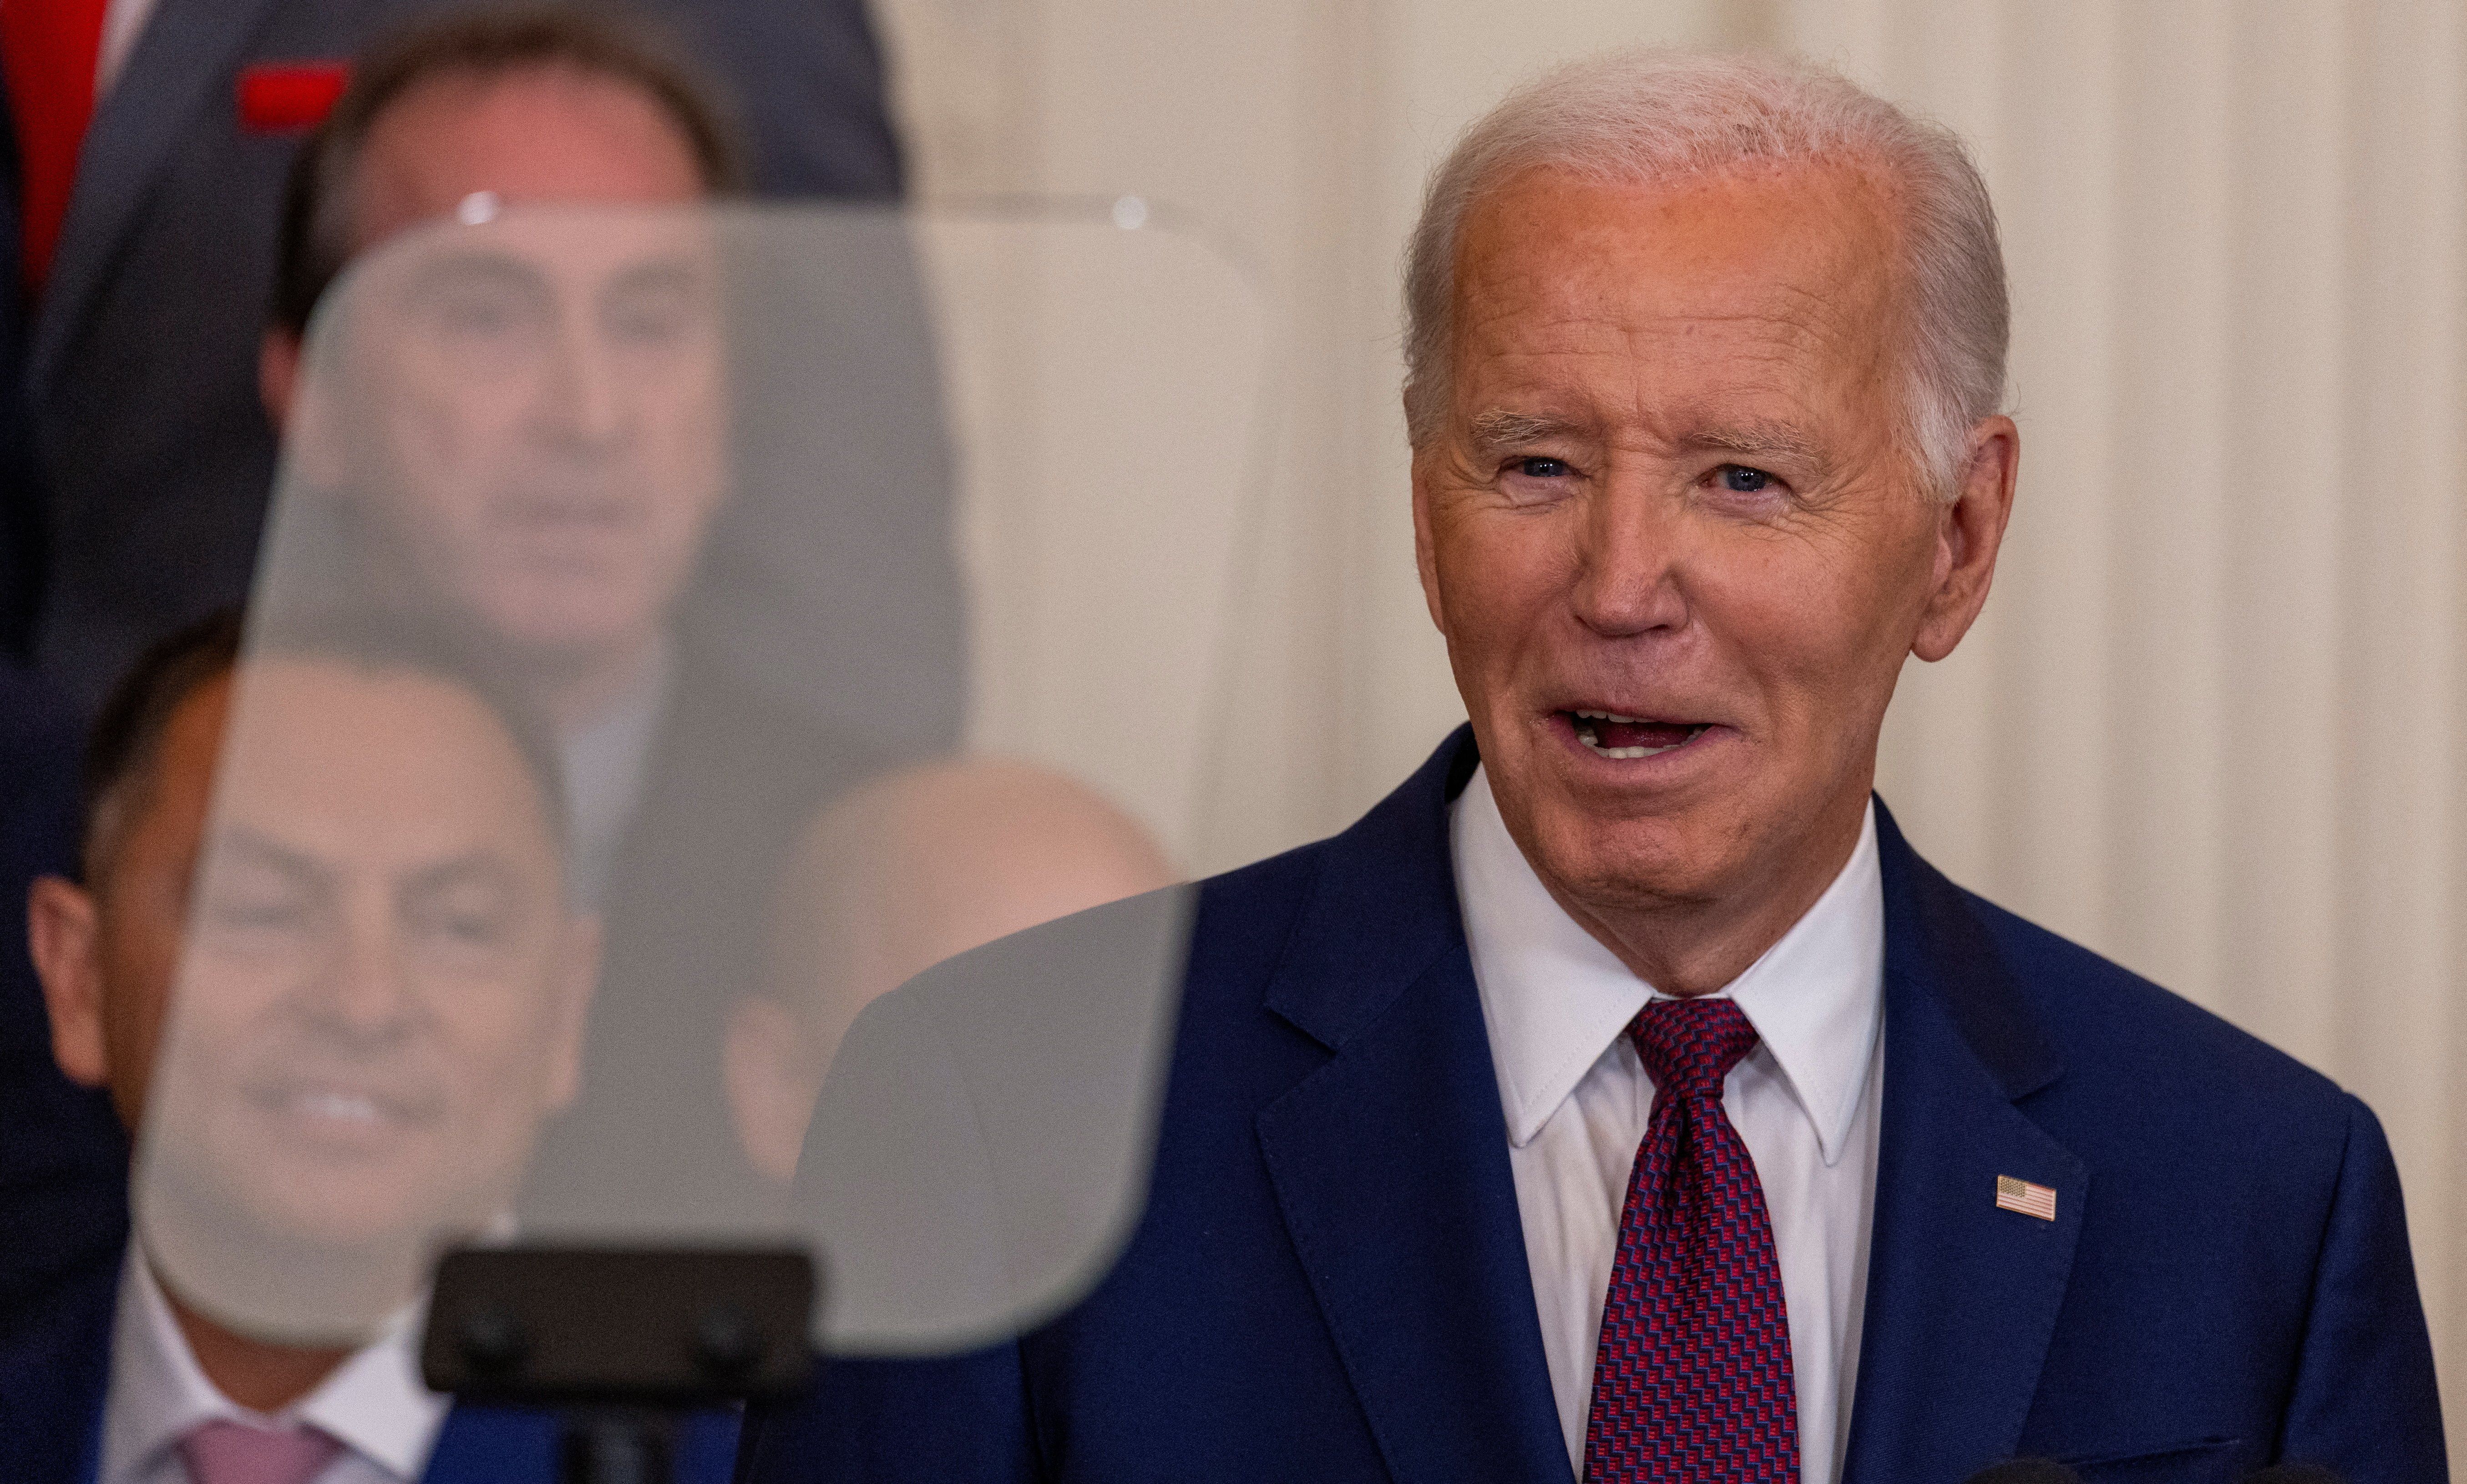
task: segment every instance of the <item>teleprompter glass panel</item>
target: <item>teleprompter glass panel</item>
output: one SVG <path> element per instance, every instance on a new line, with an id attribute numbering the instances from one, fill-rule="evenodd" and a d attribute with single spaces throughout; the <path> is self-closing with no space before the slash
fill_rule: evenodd
<path id="1" fill-rule="evenodd" d="M 135 1181 L 147 1259 L 187 1303 L 240 1330 L 287 1342 L 357 1343 L 419 1308 L 441 1252 L 464 1244 L 808 1248 L 825 1275 L 815 1338 L 837 1353 L 950 1350 L 1019 1331 L 1101 1276 L 1139 1213 L 1183 969 L 1188 893 L 1175 886 L 1194 843 L 1252 479 L 1263 333 L 1253 289 L 1220 256 L 1149 214 L 941 214 L 827 209 L 497 212 L 486 203 L 359 261 L 321 309 L 306 348 Z"/>

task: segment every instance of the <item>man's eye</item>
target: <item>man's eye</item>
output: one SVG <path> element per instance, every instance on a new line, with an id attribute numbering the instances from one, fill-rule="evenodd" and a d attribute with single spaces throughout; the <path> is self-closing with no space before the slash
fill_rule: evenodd
<path id="1" fill-rule="evenodd" d="M 1734 464 L 1724 465 L 1718 472 L 1724 487 L 1731 492 L 1744 493 L 1761 492 L 1771 485 L 1772 478 L 1764 471 Z"/>
<path id="2" fill-rule="evenodd" d="M 1564 461 L 1546 457 L 1530 457 L 1519 461 L 1516 466 L 1519 473 L 1525 477 L 1539 479 L 1553 479 L 1565 477 L 1573 471 Z"/>
<path id="3" fill-rule="evenodd" d="M 511 914 L 502 903 L 468 898 L 414 902 L 405 913 L 413 932 L 430 942 L 466 947 L 495 947 L 511 936 Z"/>
<path id="4" fill-rule="evenodd" d="M 215 925 L 231 931 L 253 932 L 289 931 L 304 926 L 308 915 L 297 902 L 276 899 L 217 897 L 208 900 L 206 915 Z"/>
<path id="5" fill-rule="evenodd" d="M 696 321 L 692 308 L 681 301 L 672 298 L 622 304 L 611 307 L 604 318 L 610 335 L 622 341 L 642 346 L 665 346 L 684 339 Z"/>

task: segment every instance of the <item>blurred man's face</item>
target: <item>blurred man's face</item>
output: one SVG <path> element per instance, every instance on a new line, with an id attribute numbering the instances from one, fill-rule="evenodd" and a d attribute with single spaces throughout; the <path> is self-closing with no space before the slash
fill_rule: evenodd
<path id="1" fill-rule="evenodd" d="M 563 906 L 558 852 L 532 776 L 496 716 L 463 687 L 407 671 L 366 670 L 324 660 L 270 660 L 244 672 L 204 843 L 161 1056 L 147 1101 L 147 1183 L 178 1209 L 234 1238 L 253 1233 L 339 1250 L 471 1229 L 506 1209 L 544 1118 L 577 1091 L 581 1017 L 594 967 L 591 934 Z M 161 1004 L 150 985 L 130 985 L 134 1003 Z"/>
<path id="2" fill-rule="evenodd" d="M 1768 894 L 1814 863 L 1810 901 L 1856 842 L 1884 712 L 1905 655 L 1949 653 L 1985 596 L 1979 535 L 1990 569 L 2003 504 L 1953 507 L 1929 499 L 1898 440 L 1901 342 L 1891 201 L 1861 172 L 1816 168 L 1727 175 L 1664 189 L 1607 186 L 1536 170 L 1487 197 L 1467 219 L 1459 258 L 1450 398 L 1441 434 L 1415 455 L 1417 536 L 1425 585 L 1505 821 L 1547 883 L 1582 916 Z"/>
<path id="3" fill-rule="evenodd" d="M 445 77 L 416 88 L 384 111 L 369 138 L 354 199 L 354 246 L 371 251 L 417 224 L 484 217 L 483 191 L 511 218 L 406 237 L 353 279 L 333 422 L 345 448 L 343 467 L 330 472 L 400 544 L 424 582 L 533 660 L 585 665 L 648 642 L 690 575 L 706 525 L 724 489 L 723 393 L 715 262 L 707 233 L 689 220 L 588 208 L 684 206 L 703 196 L 689 146 L 655 104 L 628 85 L 565 68 L 537 68 L 485 79 Z"/>

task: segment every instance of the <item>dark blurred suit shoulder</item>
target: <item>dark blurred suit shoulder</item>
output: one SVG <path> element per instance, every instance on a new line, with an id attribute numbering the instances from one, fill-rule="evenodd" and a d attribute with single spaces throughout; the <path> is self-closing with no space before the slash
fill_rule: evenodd
<path id="1" fill-rule="evenodd" d="M 758 1416 L 749 1429 L 749 1479 L 1569 1479 L 1532 1295 L 1500 1098 L 1449 866 L 1447 804 L 1476 761 L 1462 731 L 1411 780 L 1345 835 L 1203 884 L 1145 1213 L 1118 1263 L 1085 1300 L 1014 1342 L 941 1360 L 838 1360 L 801 1405 Z M 2279 1458 L 2326 1462 L 2355 1484 L 2412 1484 L 2445 1477 L 2440 1414 L 2393 1163 L 2370 1113 L 2325 1079 L 2204 1011 L 1954 887 L 1916 855 L 1878 807 L 1887 919 L 1885 1067 L 1878 1185 L 1845 1484 L 1951 1484 L 2015 1454 L 2063 1457 L 2088 1480 L 2226 1484 Z M 1997 1206 L 1999 1176 L 2056 1190 L 2053 1221 Z"/>
<path id="2" fill-rule="evenodd" d="M 280 193 L 298 135 L 253 131 L 238 115 L 238 77 L 250 65 L 345 60 L 375 36 L 454 0 L 162 0 L 91 124 L 48 284 L 37 304 L 0 293 L 11 320 L 0 339 L 17 356 L 24 405 L 0 425 L 0 478 L 8 478 L 0 579 L 9 647 L 25 648 L 89 710 L 145 642 L 246 593 L 274 467 L 274 440 L 257 394 L 257 353 L 269 296 Z M 862 0 L 660 0 L 635 11 L 682 39 L 723 93 L 750 145 L 757 186 L 764 194 L 891 198 L 901 189 L 900 160 L 886 108 L 880 56 Z M 13 194 L 0 228 L 9 282 L 17 281 L 18 236 Z"/>
<path id="3" fill-rule="evenodd" d="M 69 1084 L 53 1061 L 48 1016 L 27 950 L 27 889 L 37 875 L 76 871 L 81 730 L 65 700 L 37 677 L 0 663 L 0 1320 L 14 1313 L 98 1254 L 116 1254 L 124 1236 L 126 1142 L 104 1093 Z"/>

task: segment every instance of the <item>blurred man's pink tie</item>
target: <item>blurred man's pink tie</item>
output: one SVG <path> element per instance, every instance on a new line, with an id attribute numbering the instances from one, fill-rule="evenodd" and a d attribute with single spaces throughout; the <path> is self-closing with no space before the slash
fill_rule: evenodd
<path id="1" fill-rule="evenodd" d="M 181 1439 L 180 1450 L 193 1484 L 308 1484 L 338 1455 L 342 1445 L 330 1435 L 310 1428 L 264 1428 L 228 1421 L 214 1421 L 199 1426 Z"/>

